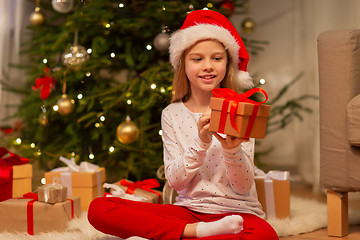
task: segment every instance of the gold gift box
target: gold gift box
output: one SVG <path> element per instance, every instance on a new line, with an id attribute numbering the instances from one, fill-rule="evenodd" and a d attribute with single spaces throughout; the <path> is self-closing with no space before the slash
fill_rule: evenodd
<path id="1" fill-rule="evenodd" d="M 81 204 L 81 208 L 83 211 L 87 211 L 91 201 L 98 197 L 103 196 L 104 190 L 102 186 L 106 179 L 105 172 L 105 168 L 100 167 L 94 172 L 71 172 L 71 190 L 72 196 L 76 196 L 80 197 Z M 61 178 L 61 174 L 66 173 L 64 172 L 49 171 L 51 172 L 45 172 L 46 183 L 52 183 L 54 177 Z M 98 187 L 98 175 L 100 178 L 101 185 Z M 60 182 L 61 184 L 65 185 L 64 183 Z"/>
<path id="2" fill-rule="evenodd" d="M 38 201 L 47 203 L 52 204 L 53 204 L 66 201 L 67 197 L 67 187 L 60 184 L 55 184 L 48 184 L 38 187 L 37 191 L 38 193 Z"/>
<path id="3" fill-rule="evenodd" d="M 24 194 L 32 191 L 32 165 L 30 164 L 25 164 L 21 165 L 17 165 L 13 166 L 13 180 L 12 185 L 13 183 L 12 192 L 12 196 L 13 198 L 20 197 Z"/>

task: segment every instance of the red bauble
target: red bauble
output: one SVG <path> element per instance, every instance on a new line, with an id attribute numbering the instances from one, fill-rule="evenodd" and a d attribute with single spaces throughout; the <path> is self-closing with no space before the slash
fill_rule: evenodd
<path id="1" fill-rule="evenodd" d="M 224 13 L 224 14 L 226 17 L 230 17 L 234 12 L 235 10 L 235 6 L 233 2 L 231 1 L 225 0 L 220 3 L 220 9 L 222 9 Z"/>

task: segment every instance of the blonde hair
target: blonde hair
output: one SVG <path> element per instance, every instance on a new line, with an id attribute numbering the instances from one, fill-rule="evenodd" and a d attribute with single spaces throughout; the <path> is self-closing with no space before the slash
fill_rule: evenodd
<path id="1" fill-rule="evenodd" d="M 185 50 L 182 54 L 180 61 L 174 75 L 172 87 L 172 98 L 171 102 L 186 101 L 191 95 L 191 90 L 189 81 L 186 74 L 185 67 Z M 234 81 L 235 67 L 229 54 L 226 49 L 227 57 L 228 57 L 227 70 L 224 79 L 221 81 L 220 86 L 222 88 L 229 88 L 239 92 L 238 86 Z"/>

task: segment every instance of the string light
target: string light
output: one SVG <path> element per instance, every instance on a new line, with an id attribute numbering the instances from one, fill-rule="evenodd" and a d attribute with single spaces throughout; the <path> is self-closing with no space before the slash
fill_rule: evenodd
<path id="1" fill-rule="evenodd" d="M 59 106 L 58 105 L 54 105 L 53 108 L 54 111 L 58 111 L 59 110 Z"/>
<path id="2" fill-rule="evenodd" d="M 46 179 L 44 178 L 42 178 L 40 182 L 43 184 L 46 184 Z"/>
<path id="3" fill-rule="evenodd" d="M 156 88 L 156 84 L 151 84 L 151 87 L 150 85 L 151 89 L 155 89 Z"/>
<path id="4" fill-rule="evenodd" d="M 150 51 L 152 48 L 152 46 L 151 45 L 147 45 L 146 48 L 146 49 Z"/>
<path id="5" fill-rule="evenodd" d="M 43 59 L 42 61 L 45 65 L 48 61 L 47 59 Z"/>
<path id="6" fill-rule="evenodd" d="M 123 3 L 119 3 L 118 7 L 119 5 L 119 8 L 123 8 L 124 6 L 124 4 Z"/>
<path id="7" fill-rule="evenodd" d="M 83 98 L 83 95 L 81 93 L 77 95 L 77 97 L 79 100 Z"/>
<path id="8" fill-rule="evenodd" d="M 264 79 L 260 79 L 260 84 L 265 84 L 266 82 L 266 80 Z"/>
<path id="9" fill-rule="evenodd" d="M 22 141 L 21 138 L 18 138 L 14 140 L 14 144 L 16 145 L 20 145 Z"/>
<path id="10" fill-rule="evenodd" d="M 96 123 L 94 124 L 96 128 L 99 128 L 100 127 L 100 123 Z"/>
<path id="11" fill-rule="evenodd" d="M 105 121 L 105 117 L 104 116 L 100 116 L 100 121 L 103 121 L 101 122 Z"/>
<path id="12" fill-rule="evenodd" d="M 115 58 L 115 53 L 111 52 L 113 53 L 110 53 L 110 56 L 113 58 Z"/>
<path id="13" fill-rule="evenodd" d="M 207 6 L 208 8 L 212 8 L 213 6 L 213 4 L 212 3 L 208 3 Z"/>
<path id="14" fill-rule="evenodd" d="M 30 146 L 31 148 L 35 148 L 35 143 L 31 143 Z"/>
<path id="15" fill-rule="evenodd" d="M 112 146 L 109 147 L 109 152 L 112 152 L 110 153 L 114 152 L 115 148 Z"/>
<path id="16" fill-rule="evenodd" d="M 105 26 L 105 28 L 110 28 L 111 24 L 110 23 L 106 23 Z"/>
<path id="17" fill-rule="evenodd" d="M 89 155 L 89 159 L 94 159 L 95 158 L 94 154 L 90 153 Z"/>
<path id="18" fill-rule="evenodd" d="M 165 92 L 165 88 L 163 87 L 161 87 L 160 90 L 161 93 L 164 93 Z"/>
<path id="19" fill-rule="evenodd" d="M 90 48 L 88 48 L 87 51 L 88 54 L 91 54 L 92 53 L 92 49 Z"/>
<path id="20" fill-rule="evenodd" d="M 85 75 L 87 76 L 85 77 L 90 77 L 91 76 L 91 72 L 87 72 Z"/>
<path id="21" fill-rule="evenodd" d="M 162 136 L 162 130 L 159 130 L 159 135 Z"/>
<path id="22" fill-rule="evenodd" d="M 128 101 L 127 99 L 127 104 L 130 105 L 132 104 L 130 103 L 132 103 L 130 99 Z"/>

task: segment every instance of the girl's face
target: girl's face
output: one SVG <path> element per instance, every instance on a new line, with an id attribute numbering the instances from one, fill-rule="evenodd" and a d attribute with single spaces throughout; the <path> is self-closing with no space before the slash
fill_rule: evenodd
<path id="1" fill-rule="evenodd" d="M 221 82 L 224 78 L 226 74 L 227 64 L 228 60 L 226 51 L 224 47 L 220 42 L 213 40 L 205 40 L 197 43 L 185 52 L 185 71 L 190 83 L 191 92 L 196 94 L 198 92 L 209 92 L 213 89 L 219 87 Z"/>

